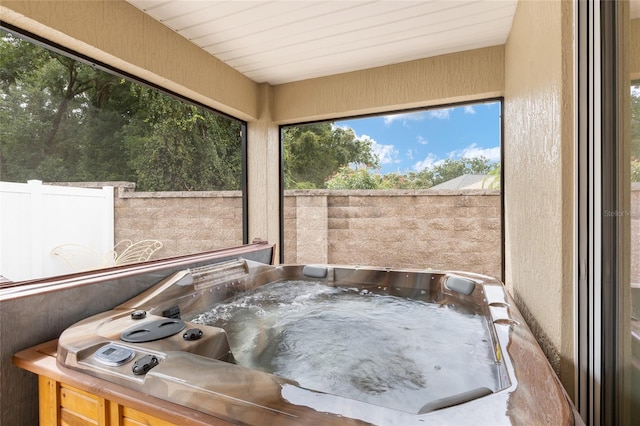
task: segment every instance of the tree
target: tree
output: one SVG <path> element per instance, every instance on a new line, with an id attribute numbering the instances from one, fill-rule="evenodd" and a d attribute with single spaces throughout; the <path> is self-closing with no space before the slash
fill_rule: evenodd
<path id="1" fill-rule="evenodd" d="M 636 84 L 631 86 L 631 155 L 632 161 L 640 161 L 640 82 L 636 82 Z"/>
<path id="2" fill-rule="evenodd" d="M 133 180 L 141 190 L 197 190 L 240 189 L 242 182 L 242 155 L 240 123 L 95 68 L 0 31 L 0 123 L 0 179 L 21 182 L 30 179 L 53 181 L 86 181 Z"/>
<path id="3" fill-rule="evenodd" d="M 329 189 L 380 189 L 382 180 L 380 176 L 370 172 L 365 168 L 353 169 L 348 166 L 341 167 L 327 182 L 325 186 Z"/>
<path id="4" fill-rule="evenodd" d="M 379 161 L 377 157 L 373 152 L 370 141 L 357 138 L 353 130 L 333 126 L 330 122 L 287 127 L 284 131 L 283 135 L 285 166 L 285 188 L 323 188 L 332 175 L 350 164 L 359 164 L 377 168 Z"/>
<path id="5" fill-rule="evenodd" d="M 127 174 L 122 169 L 121 155 L 114 155 L 118 150 L 117 141 L 111 138 L 109 146 L 113 148 L 106 156 L 94 155 L 91 144 L 109 134 L 107 128 L 118 129 L 125 122 L 118 111 L 111 111 L 108 106 L 112 91 L 122 79 L 94 69 L 89 66 L 15 37 L 4 32 L 0 42 L 0 83 L 3 95 L 0 101 L 0 118 L 2 122 L 1 155 L 3 179 L 19 181 L 38 179 L 49 181 L 95 179 L 100 172 L 96 159 L 103 157 L 110 159 L 100 165 L 120 165 L 118 175 Z M 99 121 L 103 122 L 101 126 L 94 126 Z"/>
<path id="6" fill-rule="evenodd" d="M 332 189 L 427 189 L 435 185 L 465 174 L 487 174 L 488 189 L 500 189 L 500 163 L 492 162 L 482 156 L 475 158 L 463 158 L 458 160 L 448 159 L 432 168 L 426 168 L 419 172 L 411 172 L 406 174 L 392 173 L 381 175 L 378 169 L 370 168 L 361 168 L 355 169 L 348 167 L 342 167 L 328 180 L 326 187 Z"/>
<path id="7" fill-rule="evenodd" d="M 122 130 L 131 122 L 132 118 L 140 107 L 138 102 L 132 95 L 132 84 L 124 79 L 104 73 L 100 74 L 95 81 L 95 89 L 88 99 L 79 137 L 79 142 L 83 147 L 80 163 L 81 174 L 80 179 L 87 181 L 114 181 L 118 180 L 135 181 L 136 172 L 131 167 L 128 157 Z"/>
<path id="8" fill-rule="evenodd" d="M 39 82 L 43 79 L 42 70 L 50 69 L 49 63 L 50 59 L 47 53 L 29 43 L 4 33 L 0 41 L 0 84 L 2 91 L 0 98 L 1 145 L 0 150 L 1 171 L 4 179 L 26 180 L 37 177 L 33 175 L 38 166 L 42 169 L 59 169 L 60 164 L 54 165 L 52 159 L 45 165 L 49 153 L 41 142 L 46 139 L 51 127 L 51 102 L 48 88 Z"/>
<path id="9" fill-rule="evenodd" d="M 348 167 L 343 167 L 330 178 L 326 183 L 326 187 L 330 189 L 426 189 L 432 186 L 430 175 L 425 171 L 417 173 L 413 172 L 406 174 L 396 173 L 380 174 L 378 169 L 368 168 L 361 168 L 355 169 Z"/>
<path id="10" fill-rule="evenodd" d="M 458 160 L 448 159 L 445 160 L 441 163 L 436 165 L 431 169 L 427 171 L 431 173 L 433 185 L 437 185 L 463 175 L 466 174 L 486 174 L 492 171 L 499 163 L 494 163 L 482 156 L 480 157 L 466 158 L 462 158 Z"/>
<path id="11" fill-rule="evenodd" d="M 136 180 L 141 190 L 149 191 L 241 189 L 242 177 L 242 152 L 239 123 L 213 114 L 207 114 L 200 108 L 163 95 L 157 92 L 141 87 L 133 88 L 141 105 L 145 105 L 123 130 L 125 142 L 131 167 L 136 172 Z"/>

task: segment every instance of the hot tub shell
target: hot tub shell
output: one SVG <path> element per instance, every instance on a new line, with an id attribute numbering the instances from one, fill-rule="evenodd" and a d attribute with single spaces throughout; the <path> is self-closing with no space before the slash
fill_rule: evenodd
<path id="1" fill-rule="evenodd" d="M 427 422 L 438 424 L 574 424 L 579 422 L 572 405 L 534 338 L 501 283 L 492 278 L 471 273 L 331 265 L 268 265 L 240 259 L 174 273 L 147 291 L 111 310 L 86 319 L 65 330 L 59 338 L 57 360 L 60 365 L 229 421 L 250 424 L 328 424 L 417 424 Z M 354 286 L 395 296 L 426 299 L 431 303 L 464 305 L 473 309 L 485 317 L 489 328 L 499 385 L 496 389 L 472 389 L 429 401 L 416 414 L 302 387 L 293 380 L 234 364 L 227 334 L 223 329 L 181 320 L 214 305 L 261 286 L 284 280 L 312 280 L 331 286 Z M 120 365 L 108 365 L 95 354 L 114 351 L 109 345 L 128 351 L 131 359 L 123 360 Z M 170 334 L 165 337 L 152 335 L 150 341 L 127 342 L 129 336 L 145 335 L 151 328 L 168 329 Z"/>

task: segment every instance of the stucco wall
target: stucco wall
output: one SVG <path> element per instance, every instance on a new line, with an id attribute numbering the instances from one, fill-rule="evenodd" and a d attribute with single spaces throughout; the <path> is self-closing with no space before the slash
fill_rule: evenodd
<path id="1" fill-rule="evenodd" d="M 564 1 L 519 2 L 505 51 L 505 136 L 504 140 L 506 283 L 546 354 L 568 391 L 572 395 L 574 370 L 573 359 L 573 196 L 573 65 L 573 19 L 572 2 Z"/>
<path id="2" fill-rule="evenodd" d="M 630 32 L 629 43 L 630 49 L 629 62 L 631 77 L 632 80 L 640 79 L 640 18 L 636 18 L 631 20 L 630 28 Z"/>
<path id="3" fill-rule="evenodd" d="M 273 113 L 274 121 L 282 124 L 374 113 L 464 101 L 484 99 L 501 96 L 504 83 L 504 46 L 495 46 L 417 60 L 398 64 L 274 86 L 275 103 Z"/>

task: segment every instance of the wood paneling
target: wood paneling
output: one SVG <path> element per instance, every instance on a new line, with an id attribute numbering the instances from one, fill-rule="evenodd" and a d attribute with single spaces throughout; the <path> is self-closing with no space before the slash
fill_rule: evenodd
<path id="1" fill-rule="evenodd" d="M 84 391 L 69 385 L 41 375 L 39 379 L 40 426 L 90 426 L 94 425 L 103 426 L 176 426 L 176 423 L 169 422 L 150 414 Z"/>

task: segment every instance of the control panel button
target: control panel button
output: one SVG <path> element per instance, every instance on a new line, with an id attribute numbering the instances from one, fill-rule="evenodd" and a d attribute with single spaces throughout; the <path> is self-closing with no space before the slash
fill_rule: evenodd
<path id="1" fill-rule="evenodd" d="M 151 369 L 159 364 L 159 361 L 157 357 L 153 355 L 146 355 L 138 360 L 133 364 L 132 370 L 135 375 L 143 375 L 147 373 Z"/>
<path id="2" fill-rule="evenodd" d="M 131 318 L 134 320 L 138 320 L 146 318 L 147 313 L 143 310 L 136 310 L 131 314 Z"/>
<path id="3" fill-rule="evenodd" d="M 187 341 L 194 341 L 200 339 L 203 335 L 203 331 L 197 328 L 192 328 L 187 330 L 183 333 L 183 339 Z"/>

